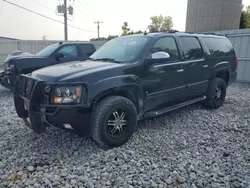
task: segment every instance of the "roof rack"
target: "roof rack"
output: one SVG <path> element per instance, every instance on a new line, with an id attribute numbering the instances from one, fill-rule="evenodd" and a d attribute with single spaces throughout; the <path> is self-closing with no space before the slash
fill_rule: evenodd
<path id="1" fill-rule="evenodd" d="M 220 34 L 212 32 L 185 32 L 183 33 L 196 34 L 210 35 L 224 36 L 228 36 L 225 34 Z"/>
<path id="2" fill-rule="evenodd" d="M 163 30 L 165 31 L 153 32 L 148 32 L 146 31 L 142 34 L 146 35 L 152 33 L 175 33 L 180 31 L 177 30 Z"/>
<path id="3" fill-rule="evenodd" d="M 213 32 L 181 32 L 177 30 L 164 30 L 166 31 L 156 32 L 152 32 L 154 33 L 182 33 L 186 34 L 184 33 L 189 34 L 196 34 L 211 35 L 222 36 L 227 37 L 227 34 L 220 34 Z M 145 30 L 144 35 L 150 34 L 151 32 L 148 32 L 148 34 Z"/>
<path id="4" fill-rule="evenodd" d="M 175 33 L 180 31 L 177 30 L 165 30 L 162 32 L 171 33 Z"/>

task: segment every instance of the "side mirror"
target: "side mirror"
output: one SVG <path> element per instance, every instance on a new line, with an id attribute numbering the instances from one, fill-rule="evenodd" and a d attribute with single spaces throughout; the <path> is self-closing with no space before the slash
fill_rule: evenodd
<path id="1" fill-rule="evenodd" d="M 170 58 L 170 55 L 166 52 L 162 52 L 164 51 L 160 52 L 156 52 L 152 54 L 152 59 L 165 59 Z"/>
<path id="2" fill-rule="evenodd" d="M 163 52 L 164 51 L 160 52 L 156 52 L 151 54 L 151 57 L 148 57 L 146 60 L 146 64 L 149 65 L 160 63 L 162 63 L 169 60 L 170 56 L 167 52 Z"/>
<path id="3" fill-rule="evenodd" d="M 55 55 L 55 59 L 58 61 L 65 56 L 63 55 L 65 54 L 60 53 L 56 53 Z"/>

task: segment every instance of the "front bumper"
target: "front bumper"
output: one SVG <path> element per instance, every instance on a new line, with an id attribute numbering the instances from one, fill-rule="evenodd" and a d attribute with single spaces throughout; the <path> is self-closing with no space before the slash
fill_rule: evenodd
<path id="1" fill-rule="evenodd" d="M 49 104 L 49 98 L 45 91 L 45 85 L 49 84 L 44 82 L 22 74 L 15 85 L 14 94 L 14 99 L 16 111 L 19 117 L 22 118 L 27 126 L 37 133 L 41 133 L 46 131 L 46 127 L 52 125 L 64 129 L 79 131 L 82 130 L 88 132 L 91 116 L 91 109 L 87 108 L 86 105 L 78 104 L 80 105 L 55 105 Z M 31 81 L 31 85 L 27 85 L 27 80 Z"/>
<path id="2" fill-rule="evenodd" d="M 14 74 L 8 72 L 7 74 L 4 70 L 3 72 L 0 72 L 0 84 L 5 87 L 9 89 L 15 88 L 14 87 L 15 79 L 16 79 L 15 75 L 12 75 Z"/>

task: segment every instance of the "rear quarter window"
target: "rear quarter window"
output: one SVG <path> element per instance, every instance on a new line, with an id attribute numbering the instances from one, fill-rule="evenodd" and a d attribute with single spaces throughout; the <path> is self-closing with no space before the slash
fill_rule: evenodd
<path id="1" fill-rule="evenodd" d="M 212 57 L 222 57 L 231 56 L 235 56 L 234 50 L 232 45 L 230 41 L 226 38 L 204 37 L 203 39 L 210 52 Z"/>

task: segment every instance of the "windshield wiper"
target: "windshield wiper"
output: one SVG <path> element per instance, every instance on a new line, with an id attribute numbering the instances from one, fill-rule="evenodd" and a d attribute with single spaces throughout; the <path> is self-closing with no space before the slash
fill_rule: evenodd
<path id="1" fill-rule="evenodd" d="M 116 63 L 123 63 L 112 58 L 101 58 L 97 59 L 89 58 L 90 60 L 97 61 L 108 61 Z"/>

